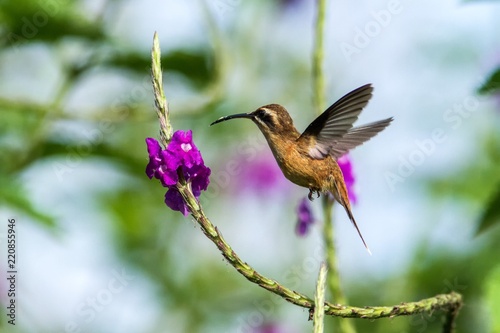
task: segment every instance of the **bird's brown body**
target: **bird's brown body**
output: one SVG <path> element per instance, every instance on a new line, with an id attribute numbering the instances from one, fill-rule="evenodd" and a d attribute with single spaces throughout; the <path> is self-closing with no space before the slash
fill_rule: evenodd
<path id="1" fill-rule="evenodd" d="M 336 160 L 348 151 L 368 140 L 386 127 L 393 120 L 390 118 L 358 127 L 351 126 L 370 98 L 372 90 L 371 85 L 365 85 L 346 95 L 327 109 L 324 113 L 314 120 L 302 134 L 297 131 L 290 116 L 283 106 L 276 104 L 271 104 L 260 107 L 254 112 L 223 117 L 211 124 L 235 118 L 248 118 L 254 121 L 264 135 L 282 172 L 287 179 L 296 184 L 309 189 L 309 199 L 312 200 L 312 193 L 325 193 L 330 192 L 339 203 L 343 206 L 367 249 L 368 249 L 352 214 L 346 186 L 342 172 Z"/>
<path id="2" fill-rule="evenodd" d="M 315 145 L 314 138 L 310 137 L 304 138 L 298 141 L 300 134 L 294 127 L 279 134 L 268 132 L 263 133 L 277 162 L 285 177 L 289 180 L 297 185 L 311 189 L 314 192 L 325 192 L 329 191 L 333 193 L 332 186 L 332 179 L 340 179 L 343 186 L 340 186 L 347 192 L 343 179 L 342 173 L 339 166 L 334 158 L 329 156 L 323 159 L 312 159 L 308 153 L 308 147 Z"/>

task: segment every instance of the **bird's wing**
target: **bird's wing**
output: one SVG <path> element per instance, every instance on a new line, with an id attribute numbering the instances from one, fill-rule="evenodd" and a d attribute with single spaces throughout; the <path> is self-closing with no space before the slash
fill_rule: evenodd
<path id="1" fill-rule="evenodd" d="M 352 128 L 341 138 L 337 140 L 334 144 L 330 146 L 329 154 L 336 159 L 338 159 L 349 151 L 369 140 L 380 132 L 388 126 L 393 119 L 392 117 L 386 119 L 374 122 L 361 126 Z"/>
<path id="2" fill-rule="evenodd" d="M 321 159 L 328 155 L 333 144 L 343 138 L 353 126 L 353 123 L 357 120 L 360 113 L 367 104 L 371 97 L 373 89 L 371 84 L 367 84 L 352 91 L 341 98 L 333 104 L 312 122 L 301 135 L 298 140 L 305 139 L 308 137 L 314 137 L 316 140 L 316 145 L 310 149 L 309 154 L 314 158 Z"/>

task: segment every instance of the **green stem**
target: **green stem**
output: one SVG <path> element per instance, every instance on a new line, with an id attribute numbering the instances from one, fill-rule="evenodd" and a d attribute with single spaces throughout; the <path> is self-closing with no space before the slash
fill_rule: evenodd
<path id="1" fill-rule="evenodd" d="M 346 304 L 346 300 L 341 290 L 339 273 L 337 269 L 337 260 L 335 252 L 333 229 L 333 217 L 332 219 L 333 202 L 327 198 L 329 197 L 324 195 L 323 206 L 323 214 L 324 218 L 323 233 L 323 238 L 325 246 L 326 260 L 329 274 L 327 280 L 328 287 L 332 298 L 337 304 Z"/>
<path id="2" fill-rule="evenodd" d="M 231 265 L 248 280 L 298 306 L 304 307 L 314 311 L 315 303 L 312 299 L 305 295 L 290 289 L 274 280 L 268 278 L 260 274 L 247 263 L 242 260 L 226 241 L 216 226 L 215 227 L 206 216 L 201 206 L 191 191 L 188 185 L 183 184 L 179 184 L 178 188 L 183 198 L 187 204 L 193 217 L 200 226 L 203 232 L 215 245 L 220 251 L 229 264 Z M 447 312 L 448 314 L 447 318 L 453 321 L 462 304 L 462 296 L 454 292 L 450 292 L 452 293 L 439 295 L 416 302 L 404 303 L 392 306 L 367 306 L 362 308 L 324 302 L 324 314 L 346 318 L 377 319 L 387 317 L 391 317 L 412 315 L 424 312 L 428 312 L 432 313 L 439 310 Z M 451 328 L 454 325 L 448 324 Z"/>
<path id="3" fill-rule="evenodd" d="M 434 313 L 439 310 L 447 312 L 444 333 L 453 332 L 455 319 L 462 304 L 462 296 L 455 292 L 439 295 L 416 302 L 404 303 L 395 306 L 377 307 L 366 306 L 362 308 L 330 303 L 321 301 L 324 291 L 318 292 L 321 305 L 317 305 L 315 301 L 305 295 L 290 289 L 274 280 L 268 278 L 262 275 L 241 259 L 225 240 L 219 230 L 210 221 L 205 214 L 199 202 L 192 192 L 190 185 L 186 183 L 182 176 L 177 187 L 191 214 L 200 226 L 204 234 L 212 241 L 222 254 L 225 259 L 242 275 L 248 280 L 298 306 L 306 308 L 314 315 L 314 309 L 318 309 L 328 315 L 347 318 L 377 319 L 385 317 L 412 315 L 424 312 Z M 155 34 L 152 59 L 153 63 L 153 84 L 155 92 L 155 99 L 161 128 L 160 133 L 169 139 L 168 134 L 172 130 L 168 118 L 168 109 L 161 85 L 161 68 L 157 35 Z M 331 207 L 325 206 L 325 216 L 331 217 Z M 333 232 L 328 232 L 324 234 L 332 235 L 329 241 L 332 245 L 329 253 L 333 250 Z M 320 274 L 319 281 L 325 281 L 325 276 Z M 335 261 L 329 261 L 328 265 L 335 267 Z M 328 253 L 328 259 L 332 260 L 336 257 Z M 317 287 L 320 288 L 320 282 Z"/>
<path id="4" fill-rule="evenodd" d="M 324 29 L 326 13 L 326 0 L 318 0 L 315 33 L 315 44 L 313 52 L 312 68 L 313 82 L 313 97 L 316 111 L 319 115 L 324 110 L 325 104 L 325 88 L 323 68 L 324 52 Z"/>
<path id="5" fill-rule="evenodd" d="M 333 301 L 338 304 L 347 304 L 347 300 L 342 291 L 340 281 L 340 276 L 337 267 L 337 258 L 335 250 L 333 220 L 333 201 L 331 200 L 325 194 L 323 201 L 323 213 L 324 219 L 323 232 L 323 236 L 328 270 L 327 283 Z M 354 324 L 350 321 L 342 320 L 338 322 L 340 332 L 349 333 L 355 333 L 356 331 Z"/>
<path id="6" fill-rule="evenodd" d="M 325 263 L 320 264 L 320 269 L 317 283 L 317 287 L 315 297 L 315 305 L 313 318 L 314 322 L 314 327 L 313 333 L 323 333 L 324 329 L 324 311 L 325 291 L 325 287 L 327 272 L 327 267 Z"/>
<path id="7" fill-rule="evenodd" d="M 154 34 L 152 52 L 151 56 L 152 62 L 152 68 L 151 70 L 154 95 L 156 110 L 160 124 L 160 140 L 164 147 L 166 147 L 170 141 L 172 136 L 172 128 L 169 119 L 169 113 L 168 104 L 164 92 L 162 79 L 161 56 L 158 37 L 156 31 Z"/>
<path id="8" fill-rule="evenodd" d="M 318 0 L 317 11 L 315 35 L 315 45 L 313 53 L 313 91 L 316 111 L 319 115 L 325 108 L 325 83 L 323 66 L 324 60 L 324 31 L 326 12 L 326 0 Z M 327 284 L 330 292 L 334 300 L 340 304 L 346 304 L 347 302 L 341 290 L 339 273 L 337 269 L 337 261 L 334 242 L 334 236 L 332 212 L 333 202 L 324 196 L 323 204 L 324 214 L 324 223 L 323 234 L 325 249 L 326 260 L 328 268 Z M 352 322 L 343 320 L 339 322 L 340 332 L 347 333 L 355 333 L 356 331 Z"/>

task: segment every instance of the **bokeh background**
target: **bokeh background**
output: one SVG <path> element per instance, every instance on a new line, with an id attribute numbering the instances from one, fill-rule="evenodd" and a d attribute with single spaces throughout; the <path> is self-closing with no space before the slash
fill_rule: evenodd
<path id="1" fill-rule="evenodd" d="M 168 209 L 163 202 L 164 188 L 146 177 L 147 152 L 144 138 L 159 136 L 149 73 L 153 32 L 158 31 L 161 45 L 165 87 L 174 129 L 193 130 L 194 140 L 212 171 L 211 184 L 200 200 L 206 212 L 240 256 L 262 274 L 311 296 L 322 257 L 320 199 L 312 204 L 318 220 L 306 238 L 295 235 L 296 205 L 309 191 L 290 184 L 281 175 L 259 130 L 250 121 L 236 120 L 211 127 L 207 125 L 222 115 L 251 111 L 264 104 L 278 103 L 287 107 L 300 131 L 313 119 L 311 69 L 315 1 L 246 1 L 236 0 L 176 1 L 117 1 L 7 0 L 0 3 L 0 222 L 1 272 L 6 272 L 6 220 L 17 219 L 18 286 L 16 327 L 6 323 L 7 281 L 0 278 L 1 332 L 311 332 L 307 310 L 298 308 L 246 281 L 222 257 L 190 218 Z M 500 332 L 500 229 L 497 224 L 500 208 L 500 71 L 500 3 L 494 2 L 362 0 L 353 2 L 328 1 L 325 65 L 328 104 L 365 82 L 375 85 L 374 97 L 360 119 L 360 124 L 392 116 L 396 119 L 382 134 L 351 153 L 356 179 L 357 204 L 352 208 L 374 256 L 368 256 L 342 209 L 335 210 L 335 235 L 343 288 L 352 305 L 388 305 L 417 300 L 453 290 L 464 294 L 465 304 L 458 319 L 457 332 Z M 438 314 L 370 321 L 353 320 L 359 332 L 439 332 L 442 319 Z"/>

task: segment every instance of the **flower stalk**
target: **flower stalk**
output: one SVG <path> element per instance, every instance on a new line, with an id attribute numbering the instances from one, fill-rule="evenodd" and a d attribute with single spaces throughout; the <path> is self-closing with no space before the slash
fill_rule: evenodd
<path id="1" fill-rule="evenodd" d="M 269 291 L 295 305 L 309 309 L 310 313 L 317 318 L 316 322 L 322 321 L 321 315 L 323 314 L 346 318 L 376 319 L 389 317 L 413 315 L 424 312 L 434 313 L 438 311 L 443 311 L 447 314 L 443 332 L 447 333 L 453 331 L 455 319 L 462 304 L 462 296 L 455 292 L 439 295 L 416 302 L 404 303 L 393 306 L 367 306 L 362 308 L 330 303 L 324 300 L 324 290 L 319 289 L 316 301 L 305 295 L 289 288 L 272 279 L 265 277 L 241 259 L 226 241 L 218 229 L 206 216 L 198 200 L 200 194 L 208 185 L 208 177 L 211 171 L 204 166 L 202 158 L 192 140 L 190 131 L 185 133 L 178 131 L 172 135 L 172 129 L 169 121 L 167 104 L 161 84 L 161 68 L 158 38 L 155 32 L 152 60 L 153 85 L 155 92 L 155 100 L 160 126 L 160 134 L 164 149 L 153 139 L 147 139 L 150 160 L 146 172 L 150 178 L 154 177 L 159 179 L 165 187 L 169 187 L 169 192 L 175 188 L 182 202 L 181 212 L 191 215 L 200 226 L 202 231 L 215 245 L 229 264 L 248 280 Z M 318 284 L 318 288 L 322 288 L 327 271 L 323 269 Z M 331 217 L 331 205 L 329 209 L 325 207 L 325 214 Z M 335 262 L 327 265 L 335 268 Z M 333 244 L 333 235 L 332 240 L 328 240 L 328 244 Z M 334 280 L 328 280 L 329 286 Z M 329 259 L 336 257 L 328 255 Z"/>
<path id="2" fill-rule="evenodd" d="M 162 150 L 160 144 L 153 138 L 146 139 L 150 161 L 147 166 L 146 173 L 150 179 L 154 177 L 160 180 L 163 186 L 168 188 L 165 197 L 165 203 L 172 209 L 180 212 L 184 215 L 188 214 L 187 204 L 193 207 L 199 207 L 198 198 L 202 191 L 207 189 L 211 170 L 205 166 L 200 152 L 195 145 L 192 139 L 192 132 L 177 131 L 173 134 L 170 122 L 168 105 L 163 88 L 160 45 L 156 31 L 153 38 L 153 45 L 151 54 L 152 66 L 151 72 L 156 110 L 160 125 L 160 141 L 165 149 Z M 192 197 L 186 196 L 185 192 L 190 192 Z"/>
<path id="3" fill-rule="evenodd" d="M 324 110 L 325 104 L 325 81 L 323 73 L 324 47 L 324 29 L 326 18 L 326 0 L 318 0 L 316 17 L 315 34 L 315 44 L 313 52 L 312 70 L 313 80 L 313 99 L 318 116 Z"/>
<path id="4" fill-rule="evenodd" d="M 160 140 L 163 146 L 166 147 L 172 138 L 172 128 L 169 119 L 169 114 L 168 103 L 164 93 L 162 77 L 161 58 L 161 54 L 157 32 L 155 32 L 153 38 L 152 57 L 151 55 L 152 63 L 151 73 L 155 104 L 157 114 L 160 124 Z"/>
<path id="5" fill-rule="evenodd" d="M 323 215 L 324 219 L 323 230 L 323 239 L 325 246 L 326 261 L 328 272 L 327 285 L 331 296 L 334 301 L 339 304 L 346 304 L 346 300 L 341 290 L 339 273 L 337 269 L 337 258 L 335 253 L 334 240 L 334 233 L 332 213 L 333 207 L 333 200 L 325 195 L 323 198 Z"/>
<path id="6" fill-rule="evenodd" d="M 327 265 L 323 262 L 320 266 L 315 297 L 315 305 L 313 317 L 313 321 L 314 333 L 323 333 L 324 329 L 324 311 L 325 293 L 325 288 L 327 272 Z"/>
<path id="7" fill-rule="evenodd" d="M 188 186 L 181 186 L 180 192 L 186 203 L 192 216 L 199 225 L 202 231 L 215 245 L 229 264 L 248 280 L 269 291 L 291 303 L 314 311 L 316 302 L 309 297 L 303 294 L 293 290 L 272 279 L 266 277 L 258 272 L 247 263 L 242 260 L 226 241 L 217 227 L 213 225 L 206 215 L 191 191 Z M 367 306 L 362 308 L 324 302 L 324 314 L 329 315 L 346 318 L 377 319 L 388 317 L 404 316 L 413 315 L 424 312 L 434 312 L 439 310 L 455 314 L 462 305 L 462 296 L 452 291 L 451 293 L 438 295 L 433 297 L 416 302 L 404 303 L 392 306 Z"/>
<path id="8" fill-rule="evenodd" d="M 315 32 L 315 44 L 313 52 L 313 98 L 317 114 L 321 114 L 325 108 L 325 82 L 323 66 L 324 58 L 324 29 L 326 18 L 326 0 L 318 0 L 317 8 Z M 327 268 L 327 285 L 331 295 L 336 302 L 342 304 L 346 304 L 347 302 L 342 292 L 340 282 L 340 277 L 337 268 L 337 259 L 333 235 L 334 231 L 333 224 L 332 211 L 334 202 L 325 195 L 323 202 L 323 216 L 324 220 L 323 235 Z M 345 333 L 355 333 L 356 331 L 352 322 L 342 320 L 339 324 L 340 332 Z"/>

